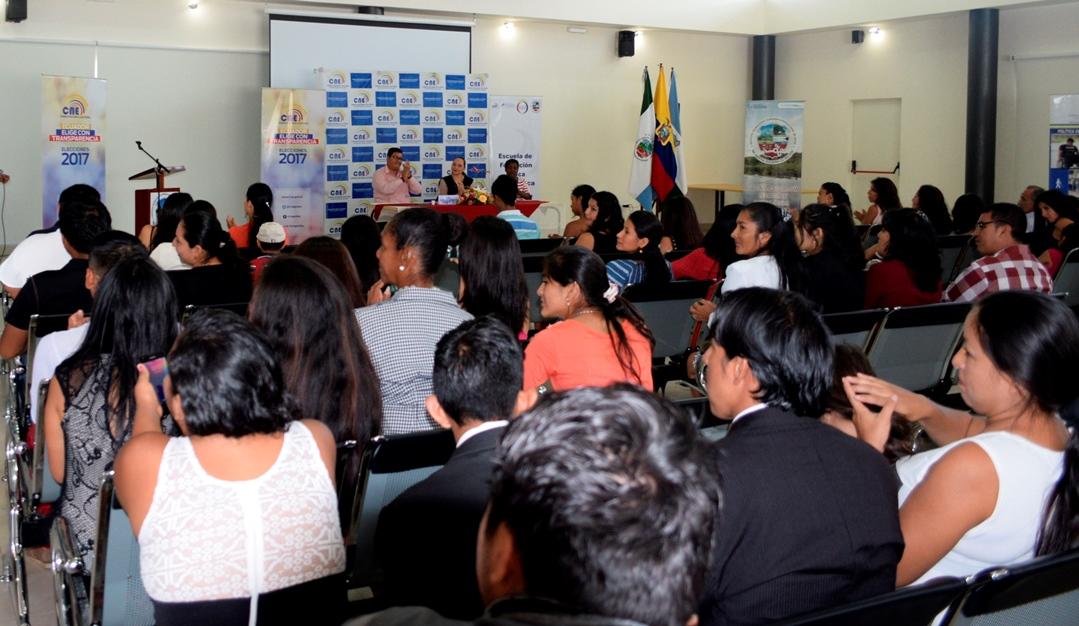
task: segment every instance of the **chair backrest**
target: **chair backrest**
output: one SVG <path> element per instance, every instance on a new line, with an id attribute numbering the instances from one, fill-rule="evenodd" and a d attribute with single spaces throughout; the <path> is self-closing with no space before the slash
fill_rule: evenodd
<path id="1" fill-rule="evenodd" d="M 829 314 L 821 316 L 833 335 L 834 345 L 844 344 L 853 346 L 865 351 L 870 344 L 881 322 L 888 313 L 888 309 L 882 308 Z"/>
<path id="2" fill-rule="evenodd" d="M 987 570 L 973 577 L 970 591 L 954 614 L 950 624 L 981 626 L 1012 624 L 1073 624 L 1079 622 L 1079 549 L 1057 555 L 1041 557 L 1020 565 Z"/>
<path id="3" fill-rule="evenodd" d="M 646 287 L 642 285 L 634 285 L 627 288 L 623 295 L 631 302 L 641 315 L 652 332 L 656 342 L 653 352 L 653 358 L 660 358 L 682 354 L 690 344 L 695 322 L 689 314 L 689 307 L 699 299 L 705 298 L 712 281 L 673 281 L 667 284 L 655 287 Z"/>
<path id="4" fill-rule="evenodd" d="M 966 590 L 966 585 L 962 579 L 947 577 L 846 605 L 815 612 L 788 620 L 783 624 L 803 626 L 859 626 L 867 623 L 876 626 L 927 626 L 933 623 L 937 615 L 959 600 Z"/>
<path id="5" fill-rule="evenodd" d="M 429 476 L 445 464 L 455 449 L 455 442 L 451 431 L 430 431 L 400 435 L 375 437 L 365 448 L 354 503 L 353 526 L 349 533 L 349 540 L 354 542 L 353 563 L 348 576 L 349 588 L 366 587 L 377 581 L 379 574 L 374 558 L 374 541 L 379 515 L 382 509 L 408 488 Z"/>
<path id="6" fill-rule="evenodd" d="M 30 498 L 30 510 L 34 512 L 39 504 L 56 502 L 59 498 L 61 489 L 49 469 L 49 460 L 45 436 L 44 419 L 44 412 L 45 400 L 51 379 L 41 381 L 37 390 L 38 397 L 35 436 L 28 490 Z"/>
<path id="7" fill-rule="evenodd" d="M 30 317 L 28 330 L 25 375 L 26 392 L 25 401 L 28 405 L 34 391 L 32 387 L 34 376 L 32 366 L 40 338 L 50 333 L 67 329 L 69 315 L 39 315 L 35 314 Z M 23 410 L 27 410 L 24 406 Z"/>
<path id="8" fill-rule="evenodd" d="M 958 263 L 964 255 L 964 249 L 972 240 L 970 235 L 947 235 L 945 236 L 940 236 L 936 239 L 941 258 L 942 273 L 941 278 L 946 286 L 962 267 L 958 267 Z"/>
<path id="9" fill-rule="evenodd" d="M 526 240 L 520 240 L 519 243 L 522 255 L 537 255 L 544 256 L 555 249 L 562 245 L 564 239 L 547 237 L 538 239 Z"/>
<path id="10" fill-rule="evenodd" d="M 114 476 L 111 470 L 103 476 L 99 494 L 99 509 L 93 569 L 91 573 L 89 600 L 90 623 L 105 626 L 138 626 L 154 624 L 153 606 L 142 584 L 139 557 L 139 547 L 127 515 L 119 506 L 114 493 Z"/>
<path id="11" fill-rule="evenodd" d="M 545 255 L 526 255 L 522 258 L 530 305 L 529 312 L 529 318 L 532 323 L 537 322 L 542 320 L 537 292 L 542 279 L 543 264 Z"/>
<path id="12" fill-rule="evenodd" d="M 1079 305 L 1079 248 L 1070 251 L 1062 262 L 1054 279 L 1054 293 L 1061 294 L 1066 294 L 1065 303 L 1072 307 Z"/>
<path id="13" fill-rule="evenodd" d="M 897 308 L 888 313 L 867 349 L 867 355 L 878 377 L 913 391 L 924 391 L 932 389 L 945 379 L 951 359 L 961 338 L 962 326 L 970 307 L 970 303 L 944 303 L 905 308 Z"/>

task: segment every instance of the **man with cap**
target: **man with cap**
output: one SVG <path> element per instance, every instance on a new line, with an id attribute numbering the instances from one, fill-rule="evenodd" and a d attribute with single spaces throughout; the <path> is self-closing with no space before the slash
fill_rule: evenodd
<path id="1" fill-rule="evenodd" d="M 253 269 L 253 280 L 256 284 L 260 277 L 262 269 L 281 252 L 286 242 L 286 234 L 283 226 L 276 222 L 267 222 L 261 225 L 256 235 L 256 243 L 261 255 L 253 260 L 251 264 Z"/>

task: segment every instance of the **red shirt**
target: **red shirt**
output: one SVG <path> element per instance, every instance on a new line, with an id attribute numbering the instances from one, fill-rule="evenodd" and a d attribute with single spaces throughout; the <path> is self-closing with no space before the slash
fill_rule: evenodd
<path id="1" fill-rule="evenodd" d="M 915 285 L 912 272 L 905 264 L 895 258 L 881 262 L 872 266 L 867 272 L 865 305 L 865 309 L 902 307 L 937 303 L 941 302 L 942 288 L 939 280 L 934 291 L 927 292 L 921 290 Z"/>
<path id="2" fill-rule="evenodd" d="M 694 250 L 688 254 L 672 262 L 671 264 L 674 280 L 688 279 L 695 280 L 715 280 L 722 276 L 719 262 L 706 254 L 705 249 L 701 247 Z"/>

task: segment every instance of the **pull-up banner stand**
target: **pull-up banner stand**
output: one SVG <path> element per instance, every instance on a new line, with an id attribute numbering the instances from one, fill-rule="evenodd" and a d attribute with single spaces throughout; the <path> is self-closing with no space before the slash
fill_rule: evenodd
<path id="1" fill-rule="evenodd" d="M 283 89 L 263 88 L 262 93 L 262 125 L 261 180 L 270 186 L 274 193 L 274 219 L 285 227 L 288 244 L 297 244 L 307 238 L 323 234 L 323 212 L 325 149 L 325 93 L 319 90 Z"/>
<path id="2" fill-rule="evenodd" d="M 43 225 L 49 227 L 57 221 L 57 203 L 60 193 L 69 186 L 80 183 L 93 186 L 104 199 L 106 175 L 104 135 L 106 131 L 106 80 L 44 75 L 42 79 L 42 207 Z"/>
<path id="3" fill-rule="evenodd" d="M 747 102 L 746 110 L 743 195 L 743 203 L 768 202 L 787 210 L 800 208 L 800 200 L 802 165 L 802 135 L 804 131 L 804 101 L 757 100 Z"/>

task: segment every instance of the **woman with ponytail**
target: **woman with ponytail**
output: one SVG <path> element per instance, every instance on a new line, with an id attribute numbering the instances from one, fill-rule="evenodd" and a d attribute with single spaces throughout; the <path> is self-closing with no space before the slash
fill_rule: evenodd
<path id="1" fill-rule="evenodd" d="M 619 296 L 617 286 L 609 282 L 603 261 L 594 252 L 576 247 L 562 247 L 549 254 L 545 259 L 542 279 L 538 292 L 542 317 L 562 319 L 534 336 L 525 351 L 524 384 L 526 389 L 543 388 L 556 391 L 588 386 L 604 386 L 619 382 L 630 382 L 649 390 L 653 387 L 651 369 L 654 338 L 641 316 L 628 301 Z"/>
<path id="2" fill-rule="evenodd" d="M 249 265 L 238 256 L 235 243 L 223 229 L 215 216 L 215 209 L 208 201 L 200 200 L 189 205 L 177 226 L 173 243 L 181 260 L 193 269 L 184 271 L 169 271 L 168 275 L 175 286 L 180 306 L 195 305 L 217 305 L 249 302 L 252 291 L 252 279 Z"/>
<path id="3" fill-rule="evenodd" d="M 962 348 L 953 359 L 962 396 L 974 414 L 943 407 L 923 397 L 867 375 L 843 379 L 859 436 L 880 451 L 887 440 L 893 412 L 921 424 L 939 448 L 899 460 L 895 465 L 900 482 L 900 521 L 906 546 L 896 574 L 899 587 L 943 576 L 964 577 L 989 567 L 1011 565 L 1039 556 L 1069 550 L 1079 542 L 1079 441 L 1059 415 L 1061 408 L 1075 401 L 1079 391 L 1072 378 L 1079 367 L 1079 321 L 1063 302 L 1025 289 L 996 292 L 975 304 L 964 325 Z"/>
<path id="4" fill-rule="evenodd" d="M 238 225 L 230 215 L 226 219 L 229 234 L 238 249 L 257 250 L 256 236 L 260 227 L 265 223 L 275 221 L 272 210 L 273 198 L 273 193 L 270 187 L 264 183 L 258 182 L 249 186 L 246 193 L 244 205 L 245 223 Z"/>
<path id="5" fill-rule="evenodd" d="M 434 278 L 445 258 L 453 236 L 448 216 L 422 206 L 397 213 L 381 233 L 381 246 L 377 253 L 381 278 L 372 286 L 367 295 L 367 306 L 354 310 L 379 381 L 383 411 L 383 435 L 393 435 L 441 428 L 427 413 L 424 400 L 432 393 L 432 371 L 435 347 L 444 334 L 473 316 L 459 307 L 455 295 L 434 285 Z"/>
<path id="6" fill-rule="evenodd" d="M 616 284 L 622 289 L 631 285 L 638 284 L 653 286 L 669 283 L 672 277 L 670 267 L 664 258 L 660 248 L 661 241 L 664 237 L 664 229 L 659 219 L 653 214 L 643 210 L 639 210 L 630 214 L 623 227 L 616 237 L 616 251 L 634 254 L 633 258 L 614 260 L 607 264 L 607 274 L 609 281 Z"/>

